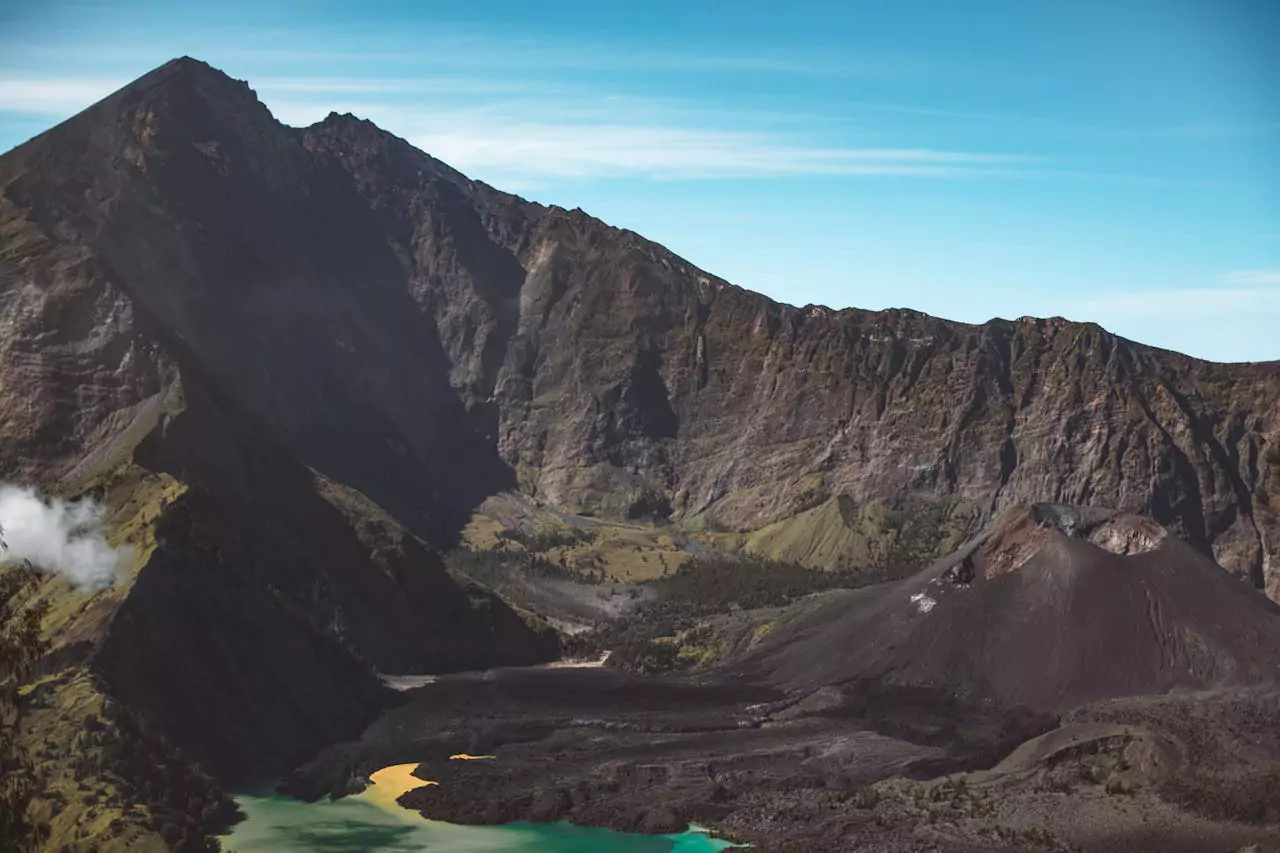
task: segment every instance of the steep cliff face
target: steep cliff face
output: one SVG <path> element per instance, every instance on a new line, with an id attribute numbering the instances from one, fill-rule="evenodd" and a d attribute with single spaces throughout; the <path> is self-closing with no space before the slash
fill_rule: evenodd
<path id="1" fill-rule="evenodd" d="M 476 430 L 448 381 L 448 365 L 431 321 L 411 301 L 407 270 L 345 173 L 330 174 L 240 84 L 190 60 L 169 64 L 0 160 L 0 479 L 33 482 L 62 495 L 94 494 L 109 507 L 113 538 L 135 554 L 116 587 L 78 591 L 52 579 L 41 593 L 53 606 L 49 626 L 59 648 L 49 664 L 86 665 L 148 725 L 228 780 L 281 772 L 325 743 L 355 734 L 388 700 L 375 671 L 438 671 L 535 662 L 555 657 L 556 640 L 484 590 L 452 579 L 426 541 L 445 544 L 472 503 L 510 480 L 495 450 Z"/>
<path id="2" fill-rule="evenodd" d="M 355 735 L 390 698 L 375 676 L 380 672 L 441 672 L 543 662 L 556 656 L 556 641 L 549 629 L 539 632 L 489 592 L 451 578 L 436 555 L 360 494 L 305 467 L 276 443 L 254 434 L 251 419 L 231 416 L 235 407 L 187 387 L 181 412 L 163 421 L 134 451 L 135 464 L 189 485 L 185 493 L 159 511 L 154 523 L 154 546 L 96 645 L 94 663 L 118 697 L 225 779 L 239 780 L 289 769 L 322 746 Z"/>
<path id="3" fill-rule="evenodd" d="M 302 131 L 280 126 L 245 86 L 192 59 L 174 61 L 0 160 L 5 320 L 26 330 L 1 345 L 9 392 L 0 403 L 0 424 L 18 439 L 0 450 L 0 474 L 67 483 L 150 427 L 176 371 L 199 369 L 201 379 L 302 464 L 362 493 L 413 534 L 444 544 L 481 496 L 514 484 L 560 507 L 753 531 L 828 504 L 841 508 L 821 517 L 854 518 L 857 505 L 941 506 L 975 527 L 1007 506 L 1041 500 L 1103 504 L 1150 515 L 1280 596 L 1276 494 L 1280 469 L 1280 365 L 1214 365 L 1126 341 L 1090 324 L 1028 319 L 966 326 L 907 311 L 874 312 L 786 306 L 723 282 L 631 232 L 611 228 L 581 212 L 534 205 L 469 179 L 367 122 L 338 114 Z"/>
<path id="4" fill-rule="evenodd" d="M 701 519 L 744 531 L 758 529 L 835 500 L 903 506 L 943 504 L 976 527 L 1004 508 L 1035 500 L 1104 504 L 1152 516 L 1275 596 L 1280 596 L 1280 521 L 1275 497 L 1280 479 L 1280 363 L 1217 365 L 1127 341 L 1092 324 L 1028 318 L 967 326 L 904 310 L 877 312 L 786 306 L 718 280 L 631 232 L 611 228 L 583 213 L 524 203 L 466 178 L 368 123 L 337 115 L 303 132 L 304 144 L 318 159 L 346 171 L 409 266 L 413 298 L 436 323 L 454 384 L 482 431 L 494 440 L 524 489 L 560 506 L 610 514 Z"/>

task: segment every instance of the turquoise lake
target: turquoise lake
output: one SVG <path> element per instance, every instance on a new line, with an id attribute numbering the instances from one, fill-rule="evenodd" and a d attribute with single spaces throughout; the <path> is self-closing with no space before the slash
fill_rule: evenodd
<path id="1" fill-rule="evenodd" d="M 557 824 L 515 824 L 493 827 L 464 826 L 425 820 L 411 810 L 395 810 L 360 796 L 309 804 L 284 797 L 243 795 L 234 797 L 247 818 L 222 839 L 223 850 L 238 853 L 379 853 L 395 851 L 430 851 L 434 853 L 715 853 L 732 846 L 698 831 L 666 836 L 647 836 Z"/>

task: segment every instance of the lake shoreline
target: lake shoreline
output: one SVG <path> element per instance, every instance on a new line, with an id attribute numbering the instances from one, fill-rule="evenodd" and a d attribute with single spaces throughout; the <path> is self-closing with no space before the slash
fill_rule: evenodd
<path id="1" fill-rule="evenodd" d="M 310 803 L 277 794 L 241 794 L 232 796 L 245 818 L 218 839 L 229 853 L 299 853 L 319 848 L 336 853 L 377 853 L 395 851 L 431 850 L 435 853 L 716 853 L 736 844 L 712 837 L 706 827 L 690 826 L 685 832 L 650 836 L 595 827 L 579 827 L 565 821 L 550 823 L 515 822 L 494 826 L 476 826 L 431 820 L 398 802 L 406 793 L 439 785 L 414 775 L 419 763 L 390 765 L 372 773 L 366 790 L 334 800 L 326 798 Z"/>

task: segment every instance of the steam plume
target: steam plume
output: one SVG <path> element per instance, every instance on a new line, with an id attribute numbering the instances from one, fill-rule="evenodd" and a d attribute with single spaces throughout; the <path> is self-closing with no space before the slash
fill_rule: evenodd
<path id="1" fill-rule="evenodd" d="M 123 553 L 108 544 L 102 526 L 102 508 L 95 502 L 88 499 L 70 502 L 55 498 L 44 500 L 32 488 L 0 483 L 0 560 L 26 559 L 39 571 L 64 575 L 76 586 L 98 588 L 110 585 L 115 577 Z"/>

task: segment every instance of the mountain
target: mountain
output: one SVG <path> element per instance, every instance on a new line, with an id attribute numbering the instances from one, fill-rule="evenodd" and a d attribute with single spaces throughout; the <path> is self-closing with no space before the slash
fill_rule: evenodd
<path id="1" fill-rule="evenodd" d="M 6 309 L 17 331 L 5 343 L 4 476 L 64 483 L 146 424 L 176 359 L 195 369 L 306 464 L 366 494 L 416 534 L 444 542 L 483 495 L 514 485 L 562 508 L 747 531 L 791 521 L 828 505 L 936 506 L 973 529 L 1003 509 L 1035 501 L 1103 504 L 1151 516 L 1274 595 L 1280 592 L 1271 560 L 1280 530 L 1272 497 L 1280 471 L 1280 363 L 1219 365 L 1136 344 L 1090 324 L 1027 318 L 968 326 L 904 310 L 877 312 L 784 306 L 706 274 L 655 244 L 575 211 L 532 204 L 473 181 L 365 121 L 338 114 L 302 131 L 278 124 L 248 87 L 195 60 L 174 60 L 53 130 L 6 154 L 1 163 Z"/>
<path id="2" fill-rule="evenodd" d="M 837 594 L 773 627 L 769 637 L 742 667 L 755 679 L 794 691 L 811 691 L 835 684 L 863 683 L 938 691 L 965 699 L 1060 712 L 1097 700 L 1277 682 L 1280 677 L 1280 607 L 1231 579 L 1214 562 L 1148 519 L 1109 510 L 1040 504 L 1009 512 L 958 552 L 899 582 Z"/>
<path id="3" fill-rule="evenodd" d="M 39 484 L 46 492 L 101 501 L 112 543 L 129 548 L 120 582 L 105 590 L 77 589 L 54 577 L 31 594 L 51 606 L 44 626 L 55 642 L 36 703 L 60 710 L 44 743 L 68 745 L 88 717 L 111 720 L 113 735 L 140 727 L 158 750 L 173 748 L 229 783 L 280 774 L 323 745 L 358 733 L 391 699 L 377 672 L 445 671 L 552 660 L 558 647 L 550 628 L 446 570 L 433 547 L 456 530 L 462 508 L 509 482 L 509 473 L 452 390 L 438 335 L 414 302 L 394 246 L 346 173 L 310 154 L 298 134 L 275 123 L 246 87 L 190 60 L 170 63 L 0 160 L 0 479 Z M 149 779 L 146 767 L 118 784 L 120 820 L 132 820 L 129 798 L 152 805 L 183 786 Z M 88 759 L 52 749 L 50 765 Z M 134 751 L 117 737 L 102 754 Z"/>
<path id="4" fill-rule="evenodd" d="M 474 181 L 365 121 L 339 114 L 302 130 L 278 123 L 249 87 L 192 58 L 171 61 L 0 159 L 0 478 L 102 502 L 113 543 L 132 547 L 123 580 L 105 591 L 76 590 L 54 577 L 31 593 L 51 605 L 45 628 L 57 639 L 37 699 L 73 712 L 58 725 L 79 727 L 89 707 L 110 707 L 156 746 L 193 758 L 225 782 L 270 776 L 359 729 L 388 701 L 375 673 L 461 670 L 553 658 L 557 640 L 540 621 L 445 568 L 436 552 L 451 547 L 482 500 L 515 489 L 556 511 L 670 524 L 714 542 L 822 567 L 858 565 L 870 542 L 906 543 L 914 554 L 937 554 L 1011 508 L 1036 501 L 1106 505 L 1149 516 L 1274 598 L 1280 588 L 1280 364 L 1211 364 L 1118 338 L 1095 325 L 1028 318 L 967 326 L 914 312 L 788 307 L 715 278 L 653 243 L 582 213 L 534 204 Z"/>

